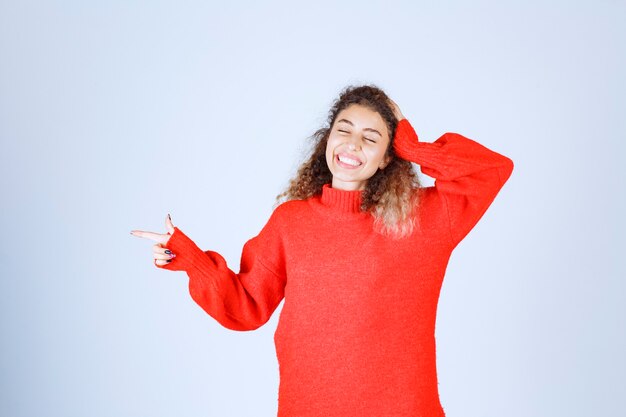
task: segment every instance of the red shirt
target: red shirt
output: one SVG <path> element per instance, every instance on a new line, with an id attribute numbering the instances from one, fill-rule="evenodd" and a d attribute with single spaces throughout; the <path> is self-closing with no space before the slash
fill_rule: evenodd
<path id="1" fill-rule="evenodd" d="M 235 330 L 253 330 L 266 323 L 283 298 L 284 303 L 274 337 L 279 368 L 278 417 L 328 416 L 367 416 L 445 416 L 439 400 L 436 361 L 435 324 L 440 289 L 451 252 L 481 218 L 512 173 L 513 161 L 457 133 L 446 133 L 433 143 L 420 142 L 408 119 L 398 122 L 393 146 L 398 156 L 417 163 L 423 173 L 435 178 L 434 187 L 422 187 L 415 232 L 397 241 L 374 232 L 372 215 L 360 211 L 361 191 L 344 191 L 325 184 L 321 194 L 306 200 L 287 201 L 276 207 L 262 231 L 244 244 L 239 272 L 232 271 L 219 253 L 199 248 L 177 227 L 166 245 L 176 256 L 164 269 L 186 271 L 191 296 L 205 311 L 225 327 Z"/>

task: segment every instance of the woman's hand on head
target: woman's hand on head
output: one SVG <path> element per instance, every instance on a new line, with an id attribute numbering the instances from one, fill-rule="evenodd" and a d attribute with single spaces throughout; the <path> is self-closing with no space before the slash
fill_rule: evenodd
<path id="1" fill-rule="evenodd" d="M 394 112 L 394 114 L 398 120 L 399 121 L 405 118 L 400 110 L 399 106 L 390 98 L 389 99 L 390 103 Z"/>
<path id="2" fill-rule="evenodd" d="M 153 246 L 153 256 L 155 265 L 160 266 L 168 264 L 176 255 L 170 252 L 170 250 L 165 247 L 174 231 L 174 226 L 171 221 L 171 217 L 168 215 L 165 221 L 167 233 L 164 234 L 153 232 L 137 230 L 132 230 L 130 233 L 135 236 L 148 239 L 156 242 Z"/>

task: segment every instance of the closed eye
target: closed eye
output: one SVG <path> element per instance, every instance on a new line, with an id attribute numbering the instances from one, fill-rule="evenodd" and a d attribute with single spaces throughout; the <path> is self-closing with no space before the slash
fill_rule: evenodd
<path id="1" fill-rule="evenodd" d="M 370 138 L 366 138 L 364 139 L 372 143 L 376 143 L 376 140 Z M 342 130 L 337 130 L 340 132 L 345 133 L 349 133 L 348 131 Z"/>

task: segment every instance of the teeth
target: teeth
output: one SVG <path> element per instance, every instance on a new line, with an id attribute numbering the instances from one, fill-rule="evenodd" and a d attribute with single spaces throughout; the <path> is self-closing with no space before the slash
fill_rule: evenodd
<path id="1" fill-rule="evenodd" d="M 339 160 L 342 162 L 349 164 L 353 166 L 359 166 L 361 163 L 355 160 L 343 157 L 344 156 L 338 156 Z"/>

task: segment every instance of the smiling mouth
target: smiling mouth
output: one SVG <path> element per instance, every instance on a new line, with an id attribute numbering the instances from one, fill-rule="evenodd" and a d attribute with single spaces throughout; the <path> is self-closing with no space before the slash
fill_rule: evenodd
<path id="1" fill-rule="evenodd" d="M 354 168 L 356 168 L 362 165 L 362 162 L 359 161 L 342 155 L 337 155 L 336 159 L 339 165 L 343 167 Z"/>

